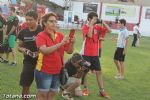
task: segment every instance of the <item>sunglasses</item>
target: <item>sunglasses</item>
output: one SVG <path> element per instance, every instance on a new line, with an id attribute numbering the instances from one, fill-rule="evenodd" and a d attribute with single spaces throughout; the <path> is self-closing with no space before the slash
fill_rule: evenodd
<path id="1" fill-rule="evenodd" d="M 48 20 L 48 22 L 53 23 L 57 23 L 57 20 Z"/>

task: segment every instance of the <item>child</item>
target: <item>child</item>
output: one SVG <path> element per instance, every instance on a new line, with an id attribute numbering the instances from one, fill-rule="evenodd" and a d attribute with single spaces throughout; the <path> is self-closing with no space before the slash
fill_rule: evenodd
<path id="1" fill-rule="evenodd" d="M 88 15 L 88 19 L 87 17 L 88 23 L 84 25 L 83 24 L 82 31 L 84 39 L 83 45 L 81 51 L 81 55 L 83 55 L 83 58 L 87 61 L 91 63 L 90 69 L 95 71 L 96 76 L 99 88 L 99 95 L 103 97 L 110 98 L 106 93 L 104 90 L 103 82 L 102 77 L 101 68 L 99 58 L 99 38 L 98 40 L 99 35 L 99 31 L 102 31 L 103 29 L 102 27 L 96 24 L 98 15 L 94 12 L 90 12 Z M 87 74 L 88 73 L 86 73 L 83 78 L 84 80 L 84 94 L 82 94 L 88 96 L 87 82 L 86 78 Z"/>
<path id="2" fill-rule="evenodd" d="M 123 79 L 124 77 L 124 63 L 125 55 L 127 50 L 128 36 L 128 31 L 125 26 L 126 24 L 126 20 L 124 19 L 120 19 L 118 22 L 118 26 L 120 31 L 119 32 L 117 42 L 117 48 L 114 55 L 114 62 L 116 65 L 118 73 L 115 77 L 117 79 Z"/>

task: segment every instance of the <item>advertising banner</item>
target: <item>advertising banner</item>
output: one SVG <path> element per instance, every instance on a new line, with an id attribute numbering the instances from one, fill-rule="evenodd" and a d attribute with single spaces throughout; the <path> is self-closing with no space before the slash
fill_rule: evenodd
<path id="1" fill-rule="evenodd" d="M 124 5 L 112 5 L 110 4 L 106 6 L 105 15 L 108 16 L 118 16 L 131 17 L 135 17 L 136 13 L 136 8 L 132 6 L 128 6 L 128 7 Z"/>
<path id="2" fill-rule="evenodd" d="M 84 3 L 83 6 L 83 13 L 88 13 L 92 11 L 97 12 L 97 9 L 98 5 L 97 4 L 93 4 L 89 3 L 91 4 L 87 3 Z"/>
<path id="3" fill-rule="evenodd" d="M 145 15 L 145 19 L 150 19 L 150 9 L 146 9 Z"/>

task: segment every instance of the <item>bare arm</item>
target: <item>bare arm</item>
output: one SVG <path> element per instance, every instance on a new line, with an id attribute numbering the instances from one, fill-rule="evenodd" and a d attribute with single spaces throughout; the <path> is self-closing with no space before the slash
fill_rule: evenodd
<path id="1" fill-rule="evenodd" d="M 124 50 L 123 54 L 126 54 L 128 43 L 128 38 L 126 38 L 126 41 Z"/>
<path id="2" fill-rule="evenodd" d="M 104 41 L 105 39 L 102 37 L 99 38 L 100 41 Z"/>
<path id="3" fill-rule="evenodd" d="M 66 37 L 60 42 L 62 43 L 58 43 L 53 46 L 50 47 L 46 47 L 46 45 L 42 45 L 39 49 L 41 53 L 46 54 L 52 53 L 53 52 L 60 48 L 62 46 L 68 43 L 69 42 L 69 38 L 67 37 Z"/>
<path id="4" fill-rule="evenodd" d="M 93 27 L 95 26 L 91 25 L 89 27 L 89 31 L 87 35 L 89 38 L 92 38 L 93 31 Z"/>
<path id="5" fill-rule="evenodd" d="M 3 31 L 5 36 L 6 34 L 8 25 L 7 27 L 7 24 L 6 27 L 5 26 Z"/>
<path id="6" fill-rule="evenodd" d="M 82 78 L 83 74 L 84 76 L 84 71 L 80 71 L 76 74 L 76 78 Z"/>
<path id="7" fill-rule="evenodd" d="M 89 27 L 89 31 L 87 35 L 89 38 L 92 38 L 94 25 L 96 23 L 96 19 L 95 21 L 94 18 L 88 23 Z"/>
<path id="8" fill-rule="evenodd" d="M 19 40 L 18 45 L 18 51 L 24 54 L 26 54 L 26 51 L 29 49 L 24 48 L 23 45 L 23 41 L 21 40 Z"/>
<path id="9" fill-rule="evenodd" d="M 8 34 L 9 35 L 15 31 L 16 30 L 16 26 L 13 26 Z"/>
<path id="10" fill-rule="evenodd" d="M 111 28 L 103 21 L 104 28 L 105 27 L 106 27 L 108 31 L 108 32 L 112 32 Z"/>
<path id="11" fill-rule="evenodd" d="M 82 78 L 84 74 L 84 70 L 78 70 L 76 74 L 72 76 L 78 78 Z"/>

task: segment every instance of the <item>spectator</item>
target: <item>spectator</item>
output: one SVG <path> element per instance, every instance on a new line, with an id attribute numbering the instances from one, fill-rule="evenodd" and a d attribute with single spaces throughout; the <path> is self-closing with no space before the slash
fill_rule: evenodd
<path id="1" fill-rule="evenodd" d="M 133 38 L 132 47 L 136 47 L 137 39 L 138 41 L 139 29 L 139 23 L 137 23 L 133 28 L 133 33 L 134 31 L 133 36 Z"/>
<path id="2" fill-rule="evenodd" d="M 65 99 L 69 100 L 73 97 L 70 95 L 79 96 L 79 97 L 82 96 L 82 91 L 80 86 L 81 84 L 81 79 L 83 75 L 85 70 L 88 70 L 88 66 L 90 66 L 90 63 L 86 62 L 82 57 L 80 54 L 76 53 L 74 53 L 72 57 L 65 63 L 65 67 L 67 70 L 69 78 L 67 82 L 64 86 L 64 90 L 62 94 L 62 95 Z"/>
<path id="3" fill-rule="evenodd" d="M 9 46 L 11 49 L 11 51 L 13 59 L 12 63 L 9 65 L 13 66 L 16 66 L 17 65 L 16 58 L 16 52 L 15 48 L 16 40 L 16 31 L 19 21 L 17 15 L 16 17 L 15 9 L 16 8 L 12 7 L 10 9 L 10 16 L 8 18 L 6 27 L 4 31 L 6 41 L 7 39 L 8 41 Z M 9 59 L 8 61 L 9 57 L 9 52 L 7 52 L 6 55 L 6 62 L 4 63 L 9 63 Z"/>
<path id="4" fill-rule="evenodd" d="M 141 37 L 140 28 L 139 31 L 137 35 L 137 39 L 136 46 L 140 46 L 140 39 Z"/>
<path id="5" fill-rule="evenodd" d="M 4 51 L 3 44 L 3 34 L 4 26 L 6 23 L 5 19 L 3 18 L 1 8 L 0 9 L 0 62 L 4 62 L 5 61 L 2 56 L 3 56 Z"/>
<path id="6" fill-rule="evenodd" d="M 116 65 L 118 73 L 117 74 L 115 77 L 117 79 L 124 79 L 124 62 L 127 49 L 128 39 L 128 31 L 125 26 L 126 24 L 126 20 L 124 19 L 120 19 L 118 22 L 118 26 L 120 30 L 118 36 L 117 42 L 117 46 L 114 56 L 114 62 Z"/>
<path id="7" fill-rule="evenodd" d="M 81 54 L 82 54 L 84 59 L 89 62 L 91 63 L 90 69 L 93 71 L 95 71 L 96 76 L 99 88 L 99 95 L 103 97 L 110 98 L 106 93 L 104 90 L 103 82 L 102 77 L 101 68 L 99 59 L 98 55 L 99 56 L 98 50 L 99 48 L 99 44 L 98 35 L 99 31 L 103 30 L 101 26 L 97 25 L 96 24 L 97 19 L 98 15 L 94 12 L 90 12 L 88 15 L 88 19 L 87 17 L 88 23 L 84 25 L 83 24 L 82 31 L 84 39 L 83 45 L 81 50 Z M 87 73 L 86 73 L 83 78 L 84 78 L 84 95 L 88 96 L 87 82 L 87 78 L 86 80 Z"/>
<path id="8" fill-rule="evenodd" d="M 57 29 L 57 16 L 53 13 L 49 13 L 45 15 L 44 15 L 42 19 L 42 23 L 44 30 L 45 31 L 40 32 L 36 38 L 36 44 L 39 51 L 39 54 L 35 72 L 35 78 L 38 91 L 37 94 L 36 100 L 53 100 L 54 97 L 58 91 L 59 87 L 59 74 L 62 67 L 63 66 L 64 52 L 65 51 L 70 54 L 74 51 L 73 50 L 74 38 L 64 37 L 62 33 L 56 31 Z"/>
<path id="9" fill-rule="evenodd" d="M 38 25 L 37 20 L 38 16 L 36 12 L 34 11 L 28 11 L 26 14 L 25 19 L 26 17 L 26 23 L 28 26 L 28 28 L 26 28 L 20 31 L 18 37 L 19 42 L 18 45 L 18 49 L 24 56 L 23 64 L 23 68 L 20 78 L 20 84 L 22 87 L 22 93 L 23 97 L 24 95 L 28 95 L 29 93 L 30 87 L 33 81 L 34 77 L 34 70 L 36 65 L 37 59 L 37 49 L 35 41 L 35 38 L 39 32 L 43 31 L 42 30 L 41 26 Z M 23 100 L 28 100 L 24 98 Z"/>

